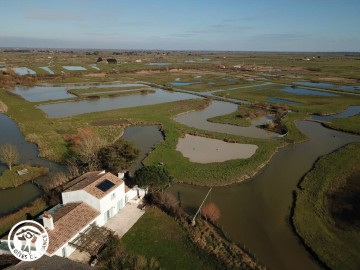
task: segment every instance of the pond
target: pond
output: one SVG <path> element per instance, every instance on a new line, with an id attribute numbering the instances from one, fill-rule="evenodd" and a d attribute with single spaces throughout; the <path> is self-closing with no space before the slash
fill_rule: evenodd
<path id="1" fill-rule="evenodd" d="M 300 88 L 286 87 L 281 90 L 282 91 L 298 95 L 302 95 L 317 96 L 321 96 L 334 97 L 339 95 L 327 92 L 311 90 L 303 88 Z"/>
<path id="2" fill-rule="evenodd" d="M 331 83 L 317 82 L 311 82 L 305 81 L 301 82 L 294 82 L 294 84 L 296 84 L 306 86 L 324 88 L 331 88 L 343 90 L 348 91 L 355 91 L 360 90 L 360 85 L 335 85 Z"/>
<path id="3" fill-rule="evenodd" d="M 283 148 L 274 156 L 266 167 L 253 178 L 238 185 L 213 189 L 209 200 L 217 204 L 221 212 L 220 224 L 233 240 L 244 244 L 270 269 L 289 270 L 320 269 L 316 262 L 314 262 L 289 225 L 288 219 L 292 202 L 292 192 L 303 175 L 312 168 L 315 161 L 321 156 L 329 153 L 351 142 L 360 141 L 360 136 L 348 134 L 325 128 L 318 123 L 303 121 L 299 121 L 296 126 L 309 137 L 309 141 Z M 181 200 L 182 207 L 192 214 L 196 211 L 209 188 L 204 188 L 181 184 L 175 184 L 168 190 Z"/>
<path id="4" fill-rule="evenodd" d="M 31 75 L 35 75 L 36 73 L 36 72 L 26 67 L 15 67 L 13 68 L 12 68 L 16 74 L 21 75 L 26 75 L 30 74 Z"/>
<path id="5" fill-rule="evenodd" d="M 174 120 L 182 124 L 192 127 L 204 130 L 217 132 L 256 138 L 269 139 L 277 138 L 279 135 L 276 133 L 264 130 L 256 127 L 256 126 L 266 124 L 271 117 L 263 117 L 253 120 L 251 127 L 245 127 L 226 124 L 208 122 L 207 119 L 218 116 L 232 113 L 238 110 L 238 105 L 231 103 L 219 101 L 213 101 L 210 106 L 205 109 L 201 111 L 197 111 L 184 114 L 177 116 Z"/>
<path id="6" fill-rule="evenodd" d="M 81 66 L 63 66 L 64 69 L 72 71 L 80 71 L 87 70 L 87 69 Z"/>
<path id="7" fill-rule="evenodd" d="M 48 73 L 53 75 L 54 74 L 55 74 L 50 68 L 45 66 L 46 67 L 39 67 L 42 69 L 48 72 Z"/>
<path id="8" fill-rule="evenodd" d="M 19 163 L 27 163 L 35 165 L 37 164 L 50 168 L 50 175 L 37 178 L 36 181 L 40 183 L 44 183 L 49 180 L 49 178 L 54 173 L 66 170 L 63 166 L 38 157 L 38 150 L 35 144 L 27 142 L 21 132 L 18 126 L 14 121 L 4 114 L 0 114 L 0 144 L 10 143 L 16 146 L 19 151 L 20 155 Z M 4 190 L 0 190 L 0 214 L 4 214 L 24 205 L 31 201 L 42 193 L 36 186 L 30 183 L 27 183 L 16 188 L 12 188 Z M 0 175 L 8 168 L 4 164 L 0 163 Z"/>
<path id="9" fill-rule="evenodd" d="M 133 126 L 125 129 L 122 139 L 133 143 L 140 152 L 138 157 L 134 163 L 129 169 L 131 175 L 138 169 L 142 167 L 142 162 L 155 146 L 157 144 L 163 141 L 164 139 L 163 135 L 160 130 L 160 126 L 154 125 L 149 126 Z"/>
<path id="10" fill-rule="evenodd" d="M 156 93 L 149 95 L 136 95 L 117 97 L 110 98 L 106 97 L 94 100 L 89 100 L 73 101 L 54 104 L 40 105 L 37 107 L 42 110 L 51 118 L 55 118 L 66 117 L 80 114 L 110 110 L 115 109 L 128 108 L 141 106 L 158 104 L 170 102 L 175 101 L 199 98 L 198 96 L 191 95 L 191 94 L 175 92 L 166 91 L 161 89 L 156 89 Z"/>
<path id="11" fill-rule="evenodd" d="M 147 85 L 139 84 L 128 84 L 117 83 L 113 84 L 103 84 L 85 85 L 77 86 L 79 85 L 69 86 L 46 86 L 24 87 L 20 86 L 13 88 L 15 89 L 9 90 L 19 95 L 25 99 L 31 102 L 38 102 L 43 101 L 56 100 L 76 97 L 75 95 L 68 93 L 68 89 L 76 89 L 99 88 L 105 88 L 120 87 L 118 88 L 125 87 L 132 87 L 137 86 L 141 87 Z"/>
<path id="12" fill-rule="evenodd" d="M 272 97 L 269 98 L 267 98 L 267 101 L 274 103 L 284 104 L 293 105 L 301 105 L 304 103 L 292 101 L 284 99 L 283 99 Z"/>
<path id="13" fill-rule="evenodd" d="M 311 119 L 318 121 L 325 122 L 329 122 L 337 118 L 345 118 L 353 116 L 360 114 L 360 106 L 349 106 L 347 109 L 342 112 L 337 114 L 327 115 L 311 115 Z"/>

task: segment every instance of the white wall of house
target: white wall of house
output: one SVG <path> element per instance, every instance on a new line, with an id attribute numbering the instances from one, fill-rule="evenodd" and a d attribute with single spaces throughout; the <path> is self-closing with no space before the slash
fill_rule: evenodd
<path id="1" fill-rule="evenodd" d="M 88 205 L 101 212 L 100 209 L 100 203 L 99 199 L 88 193 L 84 190 L 74 190 L 76 191 L 71 191 L 63 192 L 62 195 L 62 200 L 64 205 L 68 203 L 80 202 L 84 202 L 88 204 Z"/>
<path id="2" fill-rule="evenodd" d="M 119 210 L 123 208 L 125 204 L 125 186 L 124 182 L 115 189 L 100 200 L 100 210 L 101 214 L 95 223 L 99 226 L 101 226 L 105 224 L 109 218 L 113 217 L 115 215 L 119 212 Z"/>

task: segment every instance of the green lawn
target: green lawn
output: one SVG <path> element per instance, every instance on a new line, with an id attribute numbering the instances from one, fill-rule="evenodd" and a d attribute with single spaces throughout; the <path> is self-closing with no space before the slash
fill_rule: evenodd
<path id="1" fill-rule="evenodd" d="M 301 189 L 297 191 L 296 205 L 294 210 L 293 221 L 297 231 L 307 244 L 319 257 L 324 262 L 332 269 L 343 270 L 360 269 L 360 214 L 359 207 L 360 195 L 359 180 L 360 170 L 359 166 L 360 162 L 360 143 L 354 143 L 343 148 L 320 159 L 316 164 L 313 170 L 309 172 L 301 183 Z"/>
<path id="2" fill-rule="evenodd" d="M 173 270 L 177 269 L 181 270 L 186 269 L 216 269 L 213 265 L 214 261 L 203 255 L 200 252 L 191 242 L 186 234 L 175 220 L 155 207 L 148 207 L 144 215 L 140 219 L 125 235 L 122 239 L 126 249 L 139 255 L 142 255 L 149 259 L 153 257 L 157 259 L 163 269 Z"/>

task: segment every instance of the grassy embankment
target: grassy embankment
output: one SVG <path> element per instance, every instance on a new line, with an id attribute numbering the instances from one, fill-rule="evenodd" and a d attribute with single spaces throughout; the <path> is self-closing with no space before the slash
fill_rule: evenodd
<path id="1" fill-rule="evenodd" d="M 144 256 L 149 260 L 153 257 L 157 259 L 163 269 L 219 269 L 220 266 L 216 267 L 216 261 L 204 254 L 196 247 L 192 243 L 189 239 L 186 233 L 174 219 L 158 209 L 154 207 L 149 207 L 144 215 L 140 219 L 125 235 L 122 239 L 122 241 L 128 251 Z"/>
<path id="2" fill-rule="evenodd" d="M 4 171 L 2 175 L 0 177 L 0 189 L 4 189 L 12 187 L 16 187 L 26 182 L 34 179 L 40 176 L 45 175 L 49 172 L 49 169 L 44 167 L 38 167 L 26 165 L 17 165 L 19 166 L 14 166 L 13 165 L 12 170 L 8 170 Z M 18 170 L 22 170 L 27 168 L 28 172 L 28 173 L 23 175 L 19 175 L 17 172 Z"/>
<path id="3" fill-rule="evenodd" d="M 340 118 L 332 120 L 330 123 L 326 123 L 325 126 L 327 126 L 331 128 L 347 132 L 358 134 L 360 134 L 360 115 L 356 115 L 351 117 L 343 119 L 344 118 L 340 119 Z"/>
<path id="4" fill-rule="evenodd" d="M 99 132 L 110 141 L 118 136 L 125 126 L 132 124 L 161 124 L 167 139 L 158 146 L 145 161 L 146 164 L 157 164 L 164 161 L 165 166 L 174 177 L 176 181 L 202 185 L 223 185 L 242 180 L 254 174 L 262 164 L 268 160 L 276 148 L 284 143 L 280 141 L 271 141 L 204 131 L 188 127 L 175 122 L 172 118 L 180 113 L 197 109 L 202 109 L 208 102 L 202 99 L 190 100 L 140 107 L 93 113 L 58 119 L 48 119 L 42 111 L 38 109 L 31 103 L 0 89 L 0 97 L 9 107 L 8 113 L 19 125 L 27 140 L 31 141 L 39 145 L 41 155 L 56 161 L 61 161 L 67 150 L 66 144 L 63 138 L 63 134 L 75 133 L 77 128 L 91 126 Z M 191 162 L 175 149 L 179 137 L 187 133 L 194 133 L 219 139 L 228 139 L 242 143 L 257 144 L 259 148 L 251 159 L 239 160 L 230 160 L 222 163 L 200 164 Z"/>
<path id="5" fill-rule="evenodd" d="M 317 254 L 321 261 L 325 262 L 330 268 L 342 270 L 359 269 L 360 265 L 360 210 L 359 206 L 360 198 L 360 188 L 359 182 L 360 170 L 358 165 L 360 164 L 360 143 L 354 143 L 323 157 L 315 164 L 314 169 L 309 172 L 304 178 L 300 185 L 300 189 L 296 193 L 297 195 L 294 209 L 293 222 L 297 232 L 308 246 Z"/>
<path id="6" fill-rule="evenodd" d="M 46 209 L 49 207 L 43 198 L 40 198 L 36 199 L 28 205 L 11 214 L 1 217 L 0 218 L 0 235 L 4 234 L 6 232 L 16 223 L 26 219 L 27 218 L 27 214 L 32 214 L 30 215 L 35 216 L 41 213 Z"/>

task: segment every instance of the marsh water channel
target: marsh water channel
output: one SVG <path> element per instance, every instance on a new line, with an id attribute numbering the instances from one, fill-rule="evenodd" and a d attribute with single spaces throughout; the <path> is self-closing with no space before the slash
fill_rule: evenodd
<path id="1" fill-rule="evenodd" d="M 246 245 L 256 257 L 270 269 L 319 269 L 320 267 L 312 258 L 292 230 L 289 223 L 290 208 L 292 203 L 292 193 L 302 176 L 310 170 L 318 158 L 335 150 L 351 142 L 360 141 L 360 136 L 353 135 L 325 128 L 321 124 L 307 121 L 298 121 L 297 126 L 303 133 L 309 137 L 309 141 L 284 147 L 277 152 L 266 167 L 253 178 L 236 185 L 214 188 L 209 199 L 217 204 L 221 211 L 220 224 L 233 240 Z M 262 138 L 270 138 L 275 135 L 262 130 L 246 134 L 236 127 L 230 125 L 210 123 L 205 119 L 230 113 L 237 109 L 237 105 L 226 102 L 214 101 L 210 106 L 202 111 L 192 112 L 178 116 L 174 120 L 183 124 L 206 130 Z M 25 141 L 17 125 L 7 116 L 0 114 L 0 143 L 9 142 L 16 144 L 21 150 L 22 162 L 32 161 L 49 167 L 53 171 L 65 169 L 61 166 L 39 158 L 36 146 Z M 146 126 L 144 127 L 131 127 L 125 130 L 123 138 L 133 142 L 141 150 L 141 155 L 130 170 L 134 170 L 140 166 L 142 160 L 156 143 L 160 142 L 163 138 L 158 126 Z M 0 191 L 0 214 L 13 210 L 30 201 L 42 193 L 33 184 L 27 183 L 17 188 Z M 168 190 L 180 198 L 182 206 L 190 213 L 194 213 L 209 189 L 181 184 L 175 184 Z M 99 111 L 92 104 L 88 104 L 89 111 Z M 194 98 L 193 94 L 175 93 L 174 94 L 188 95 L 185 99 Z M 140 102 L 133 102 L 132 106 L 147 105 Z M 164 99 L 157 103 L 167 102 Z M 252 126 L 252 130 L 259 130 Z M 68 111 L 66 107 L 61 110 Z M 0 167 L 1 172 L 5 167 Z"/>
<path id="2" fill-rule="evenodd" d="M 315 161 L 321 156 L 329 153 L 351 142 L 360 141 L 360 136 L 353 135 L 328 129 L 315 122 L 300 121 L 296 123 L 300 130 L 311 139 L 307 142 L 287 146 L 279 151 L 265 168 L 254 177 L 240 184 L 223 187 L 214 188 L 208 200 L 217 204 L 221 212 L 219 223 L 230 236 L 232 240 L 246 245 L 256 257 L 270 269 L 297 269 L 301 270 L 320 269 L 319 265 L 313 260 L 292 230 L 288 221 L 292 199 L 292 192 L 303 175 L 312 168 Z M 191 213 L 195 213 L 209 188 L 180 184 L 175 184 L 168 190 L 180 199 L 182 207 Z"/>
<path id="3" fill-rule="evenodd" d="M 26 141 L 18 126 L 14 121 L 4 114 L 0 114 L 0 145 L 6 143 L 10 143 L 16 146 L 19 151 L 20 157 L 19 163 L 23 164 L 40 165 L 46 167 L 50 170 L 48 175 L 37 178 L 36 182 L 43 183 L 49 179 L 54 173 L 65 170 L 65 167 L 56 163 L 38 157 L 38 150 L 36 145 Z M 43 193 L 36 185 L 28 182 L 18 187 L 0 190 L 0 215 L 10 212 L 30 202 Z M 4 164 L 0 163 L 0 174 L 8 168 Z"/>

